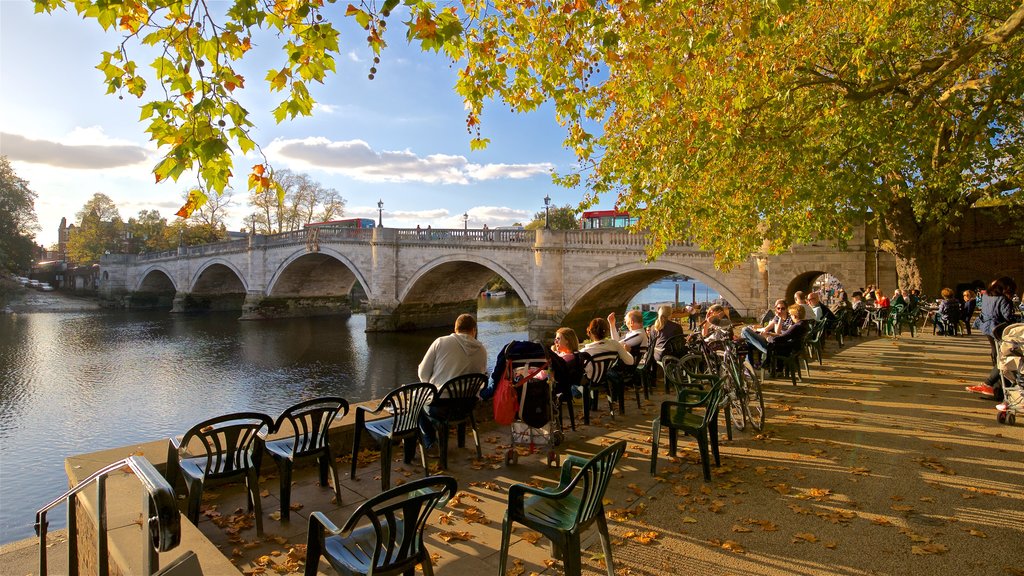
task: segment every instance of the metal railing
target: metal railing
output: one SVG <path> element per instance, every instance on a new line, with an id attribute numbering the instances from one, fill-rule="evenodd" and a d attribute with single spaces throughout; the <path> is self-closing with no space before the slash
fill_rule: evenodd
<path id="1" fill-rule="evenodd" d="M 110 574 L 107 530 L 106 481 L 108 475 L 128 467 L 144 487 L 142 525 L 144 533 L 148 530 L 149 538 L 144 538 L 143 573 L 148 576 L 154 574 L 159 568 L 158 553 L 174 549 L 181 541 L 180 513 L 176 505 L 173 489 L 148 460 L 137 456 L 131 456 L 100 469 L 62 495 L 39 510 L 36 514 L 35 530 L 40 539 L 39 548 L 39 576 L 47 576 L 46 536 L 48 524 L 46 520 L 46 513 L 62 502 L 67 502 L 68 550 L 68 571 L 71 576 L 77 576 L 79 570 L 78 553 L 77 496 L 92 484 L 96 484 L 97 520 L 97 574 Z"/>

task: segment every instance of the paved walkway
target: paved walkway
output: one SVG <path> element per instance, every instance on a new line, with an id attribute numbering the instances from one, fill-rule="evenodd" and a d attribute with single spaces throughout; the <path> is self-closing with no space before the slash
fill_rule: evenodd
<path id="1" fill-rule="evenodd" d="M 980 380 L 987 370 L 987 345 L 982 337 L 944 338 L 926 334 L 915 337 L 851 339 L 842 350 L 830 341 L 824 367 L 816 366 L 797 388 L 781 378 L 764 384 L 768 422 L 763 433 L 737 432 L 731 442 L 722 437 L 722 467 L 712 469 L 713 482 L 703 483 L 693 440 L 683 437 L 681 459 L 666 458 L 667 435 L 663 434 L 658 476 L 649 475 L 651 423 L 661 393 L 638 410 L 634 401 L 614 423 L 604 418 L 568 434 L 558 453 L 589 455 L 620 438 L 630 443 L 606 498 L 616 573 L 638 575 L 683 574 L 744 575 L 779 574 L 833 575 L 892 574 L 1023 575 L 1020 547 L 1024 539 L 1024 425 L 998 425 L 991 403 L 963 391 L 963 385 Z M 460 496 L 431 519 L 426 539 L 438 574 L 495 574 L 507 486 L 518 481 L 544 486 L 557 482 L 557 471 L 544 465 L 542 453 L 521 458 L 517 467 L 502 464 L 508 429 L 488 426 L 481 432 L 486 458 L 475 462 L 472 449 L 453 449 L 448 472 L 459 480 Z M 379 490 L 379 463 L 363 464 L 356 481 L 344 479 L 343 507 L 333 504 L 331 491 L 316 486 L 314 467 L 298 470 L 292 500 L 296 510 L 289 525 L 277 521 L 277 479 L 271 463 L 262 481 L 266 536 L 261 542 L 236 512 L 245 502 L 239 486 L 214 489 L 199 527 L 247 574 L 300 572 L 306 519 L 310 510 L 323 510 L 340 525 L 357 504 Z M 551 559 L 549 544 L 518 527 L 514 534 L 510 574 L 560 574 L 562 564 Z M 604 574 L 603 558 L 594 531 L 584 543 L 584 574 Z M 423 476 L 422 468 L 397 464 L 392 483 Z"/>

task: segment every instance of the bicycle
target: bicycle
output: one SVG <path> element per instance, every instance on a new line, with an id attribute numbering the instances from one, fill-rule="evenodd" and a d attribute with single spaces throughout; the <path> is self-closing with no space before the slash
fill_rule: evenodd
<path id="1" fill-rule="evenodd" d="M 722 406 L 725 410 L 726 416 L 727 436 L 731 440 L 733 427 L 740 431 L 745 430 L 748 422 L 752 430 L 759 432 L 763 429 L 765 414 L 760 382 L 753 368 L 745 358 L 740 362 L 740 349 L 732 339 L 726 338 L 717 342 L 720 346 L 713 346 L 700 338 L 692 338 L 690 344 L 690 352 L 679 361 L 686 370 L 694 373 L 717 374 L 722 378 L 723 384 Z"/>

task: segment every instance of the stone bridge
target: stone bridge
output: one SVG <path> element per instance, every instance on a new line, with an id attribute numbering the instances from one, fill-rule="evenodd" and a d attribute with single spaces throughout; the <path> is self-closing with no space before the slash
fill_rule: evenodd
<path id="1" fill-rule="evenodd" d="M 105 256 L 101 263 L 101 295 L 130 308 L 170 307 L 173 312 L 204 310 L 240 310 L 242 319 L 349 314 L 349 296 L 357 283 L 367 295 L 367 331 L 387 331 L 451 325 L 459 312 L 475 312 L 477 297 L 487 281 L 497 274 L 506 280 L 527 307 L 530 338 L 548 336 L 561 324 L 581 329 L 591 317 L 624 310 L 629 301 L 649 283 L 674 273 L 693 278 L 720 292 L 741 315 L 751 316 L 767 308 L 770 300 L 808 289 L 816 277 L 829 272 L 849 288 L 877 283 L 874 270 L 881 269 L 881 286 L 895 286 L 894 261 L 884 252 L 879 268 L 869 229 L 861 226 L 844 248 L 829 240 L 796 247 L 785 254 L 753 257 L 726 273 L 713 268 L 713 254 L 688 243 L 673 244 L 654 262 L 645 261 L 645 236 L 621 231 L 581 230 L 510 230 L 310 229 L 149 254 Z"/>

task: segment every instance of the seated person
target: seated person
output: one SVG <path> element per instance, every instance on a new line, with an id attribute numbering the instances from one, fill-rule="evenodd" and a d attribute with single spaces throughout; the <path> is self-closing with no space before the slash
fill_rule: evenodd
<path id="1" fill-rule="evenodd" d="M 902 290 L 897 288 L 894 292 L 893 296 L 891 300 L 891 305 L 895 305 L 906 306 L 908 303 L 903 295 Z"/>
<path id="2" fill-rule="evenodd" d="M 625 320 L 626 326 L 629 330 L 626 334 L 620 337 L 616 325 L 614 312 L 610 313 L 607 319 L 610 327 L 611 338 L 617 340 L 630 351 L 635 360 L 640 360 L 646 352 L 649 345 L 649 338 L 647 333 L 643 326 L 643 313 L 639 310 L 632 310 L 627 312 Z"/>
<path id="3" fill-rule="evenodd" d="M 881 289 L 876 289 L 875 294 L 875 304 L 877 308 L 881 309 L 890 307 L 890 302 L 889 298 L 885 296 Z"/>
<path id="4" fill-rule="evenodd" d="M 765 337 L 763 342 L 758 339 L 750 340 L 751 346 L 748 359 L 755 368 L 760 368 L 761 355 L 773 354 L 779 356 L 789 355 L 803 345 L 803 339 L 809 327 L 809 323 L 804 320 L 804 307 L 796 303 L 787 308 L 791 322 L 790 326 L 781 333 Z"/>
<path id="5" fill-rule="evenodd" d="M 575 388 L 581 384 L 584 361 L 580 351 L 578 339 L 573 329 L 566 327 L 561 327 L 556 332 L 553 345 L 549 348 L 554 355 L 549 355 L 551 366 L 555 381 L 555 393 L 567 398 L 570 393 L 578 397 L 582 394 Z"/>
<path id="6" fill-rule="evenodd" d="M 732 323 L 728 309 L 723 306 L 718 304 L 714 304 L 708 308 L 705 319 L 701 324 L 701 336 L 707 343 L 715 343 L 732 338 Z"/>
<path id="7" fill-rule="evenodd" d="M 951 334 L 955 333 L 960 317 L 960 303 L 955 297 L 952 289 L 945 287 L 940 292 L 942 299 L 939 305 L 935 322 L 936 330 L 939 335 Z"/>
<path id="8" fill-rule="evenodd" d="M 756 339 L 761 347 L 767 350 L 767 337 L 779 334 L 785 331 L 791 323 L 786 304 L 784 299 L 777 299 L 774 305 L 774 315 L 762 328 L 756 329 L 750 326 L 744 327 L 741 331 L 740 336 L 753 344 Z"/>
<path id="9" fill-rule="evenodd" d="M 614 352 L 618 358 L 618 364 L 631 367 L 634 363 L 634 358 L 626 348 L 619 341 L 609 338 L 610 330 L 607 320 L 603 318 L 593 318 L 587 328 L 587 333 L 591 341 L 584 346 L 581 351 L 593 357 L 606 352 Z M 607 372 L 609 391 L 621 384 L 621 377 L 617 376 L 613 369 Z M 587 363 L 584 369 L 586 376 L 592 380 L 595 376 L 592 364 Z"/>
<path id="10" fill-rule="evenodd" d="M 961 305 L 961 318 L 965 324 L 965 331 L 966 335 L 970 336 L 972 327 L 972 317 L 976 309 L 977 303 L 975 297 L 975 291 L 968 289 L 963 292 L 963 302 Z"/>
<path id="11" fill-rule="evenodd" d="M 817 292 L 813 292 L 807 296 L 808 303 L 811 307 L 815 321 L 824 322 L 826 329 L 830 329 L 836 323 L 836 318 L 833 312 L 820 301 L 820 296 Z"/>
<path id="12" fill-rule="evenodd" d="M 660 361 L 664 352 L 667 341 L 673 337 L 684 334 L 683 327 L 670 319 L 672 312 L 672 307 L 668 305 L 664 305 L 659 307 L 657 319 L 651 328 L 650 337 L 650 345 L 655 346 L 654 357 L 654 361 Z"/>

